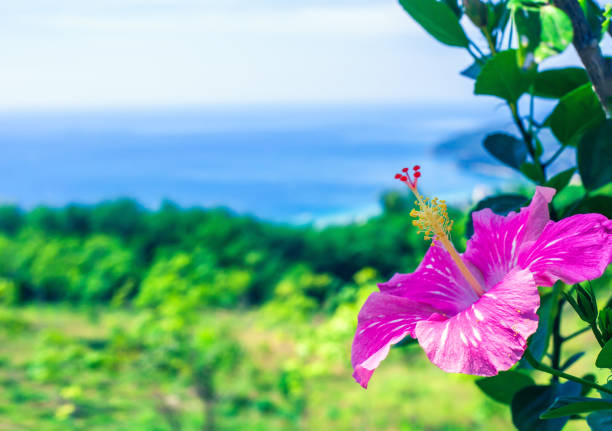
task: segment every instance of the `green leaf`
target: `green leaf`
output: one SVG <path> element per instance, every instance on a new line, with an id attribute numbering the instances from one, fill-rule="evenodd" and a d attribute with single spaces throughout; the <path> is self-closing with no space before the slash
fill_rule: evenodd
<path id="1" fill-rule="evenodd" d="M 483 145 L 489 153 L 503 163 L 515 169 L 520 169 L 521 164 L 525 162 L 527 154 L 525 143 L 521 140 L 505 133 L 496 133 L 487 136 L 484 141 Z"/>
<path id="2" fill-rule="evenodd" d="M 608 217 L 608 218 L 612 218 L 612 197 L 603 195 L 595 195 L 582 200 L 576 207 L 572 209 L 572 214 L 580 214 L 599 213 L 604 215 Z"/>
<path id="3" fill-rule="evenodd" d="M 476 80 L 474 93 L 478 95 L 492 95 L 504 99 L 510 103 L 514 103 L 519 99 L 521 95 L 528 91 L 534 76 L 533 72 L 526 71 L 520 68 L 517 62 L 517 50 L 507 50 L 499 53 L 487 61 Z"/>
<path id="4" fill-rule="evenodd" d="M 560 290 L 560 281 L 553 286 L 553 291 L 541 296 L 540 306 L 537 312 L 539 319 L 538 327 L 536 331 L 528 340 L 529 349 L 532 354 L 539 362 L 548 349 L 549 342 L 552 331 L 552 327 L 555 315 L 556 306 Z M 532 369 L 531 365 L 527 362 L 521 359 L 519 366 L 525 369 Z"/>
<path id="5" fill-rule="evenodd" d="M 562 97 L 555 108 L 546 121 L 546 123 L 551 129 L 556 138 L 564 144 L 575 145 L 584 133 L 597 126 L 605 120 L 605 114 L 597 97 L 590 83 L 588 83 L 568 93 Z"/>
<path id="6" fill-rule="evenodd" d="M 604 346 L 598 355 L 596 361 L 595 365 L 600 368 L 612 368 L 612 340 L 609 340 Z"/>
<path id="7" fill-rule="evenodd" d="M 445 3 L 434 0 L 400 0 L 400 4 L 408 14 L 430 34 L 439 41 L 450 46 L 468 47 L 469 43 L 468 39 L 464 31 L 459 22 L 458 18 L 450 7 Z"/>
<path id="8" fill-rule="evenodd" d="M 485 208 L 490 208 L 495 213 L 501 215 L 506 215 L 511 211 L 520 209 L 520 207 L 527 203 L 527 198 L 521 195 L 515 194 L 501 194 L 483 199 L 473 208 L 468 217 L 468 220 L 466 226 L 466 235 L 469 239 L 473 233 L 473 225 L 472 214 L 477 211 L 481 210 Z"/>
<path id="9" fill-rule="evenodd" d="M 569 183 L 572 177 L 576 170 L 576 168 L 571 168 L 557 174 L 551 178 L 543 185 L 554 188 L 558 191 L 563 190 Z"/>
<path id="10" fill-rule="evenodd" d="M 612 120 L 607 120 L 596 128 L 585 134 L 580 141 L 577 154 L 578 163 L 578 167 L 584 187 L 588 190 L 593 190 L 612 182 Z"/>
<path id="11" fill-rule="evenodd" d="M 610 431 L 612 428 L 612 413 L 605 411 L 600 412 L 596 412 L 589 415 L 586 420 L 591 430 L 592 431 Z"/>
<path id="12" fill-rule="evenodd" d="M 558 397 L 553 403 L 540 417 L 542 419 L 550 419 L 602 410 L 612 410 L 612 401 L 596 398 L 574 397 Z"/>
<path id="13" fill-rule="evenodd" d="M 534 385 L 533 379 L 529 376 L 523 373 L 516 371 L 502 371 L 497 375 L 492 377 L 476 380 L 476 385 L 487 395 L 498 402 L 506 404 L 510 404 L 515 393 L 527 386 Z"/>
<path id="14" fill-rule="evenodd" d="M 519 64 L 524 65 L 530 56 L 535 50 L 540 43 L 541 27 L 541 23 L 538 11 L 528 10 L 522 7 L 515 7 L 513 13 L 513 19 L 518 35 L 518 52 Z"/>
<path id="15" fill-rule="evenodd" d="M 554 6 L 547 5 L 540 8 L 540 18 L 541 26 L 540 43 L 534 53 L 536 62 L 538 63 L 551 56 L 556 55 L 564 51 L 573 39 L 573 29 L 571 21 L 567 15 L 560 9 Z"/>
<path id="16" fill-rule="evenodd" d="M 592 431 L 610 431 L 612 428 L 612 412 L 608 411 L 601 411 L 590 414 L 587 418 L 587 423 Z M 612 402 L 612 395 L 606 392 L 599 390 L 599 392 L 602 398 Z M 607 382 L 604 386 L 612 390 L 612 382 Z"/>
<path id="17" fill-rule="evenodd" d="M 545 70 L 538 73 L 535 78 L 534 85 L 534 95 L 539 97 L 546 98 L 558 99 L 573 90 L 589 82 L 588 76 L 586 72 L 583 68 L 573 67 Z"/>
<path id="18" fill-rule="evenodd" d="M 528 178 L 537 184 L 542 184 L 545 180 L 544 173 L 539 165 L 535 163 L 531 162 L 524 162 L 520 167 L 520 171 Z"/>
<path id="19" fill-rule="evenodd" d="M 512 417 L 513 423 L 519 431 L 558 431 L 562 429 L 568 420 L 568 417 L 544 420 L 540 419 L 540 415 L 552 404 L 557 397 L 564 396 L 576 396 L 580 393 L 581 385 L 573 382 L 568 382 L 564 384 L 554 384 L 550 386 L 529 386 L 522 389 L 516 393 L 511 403 Z"/>

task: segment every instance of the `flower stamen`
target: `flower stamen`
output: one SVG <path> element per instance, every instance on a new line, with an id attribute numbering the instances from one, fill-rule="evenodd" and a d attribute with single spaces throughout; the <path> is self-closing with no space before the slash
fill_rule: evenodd
<path id="1" fill-rule="evenodd" d="M 418 208 L 413 209 L 410 214 L 415 220 L 411 223 L 418 228 L 418 233 L 423 233 L 426 240 L 438 241 L 449 254 L 458 267 L 461 272 L 472 288 L 479 297 L 485 293 L 484 290 L 463 261 L 450 240 L 450 233 L 454 222 L 448 218 L 446 202 L 435 198 L 431 199 L 423 197 L 419 192 L 417 188 L 417 182 L 421 175 L 420 166 L 417 165 L 413 167 L 413 174 L 411 178 L 408 168 L 402 169 L 403 174 L 396 174 L 395 178 L 406 184 L 412 192 L 416 198 L 415 204 Z"/>

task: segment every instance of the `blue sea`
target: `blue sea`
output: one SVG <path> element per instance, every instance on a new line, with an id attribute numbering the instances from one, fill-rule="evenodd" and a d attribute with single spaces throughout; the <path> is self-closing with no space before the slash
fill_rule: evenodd
<path id="1" fill-rule="evenodd" d="M 317 223 L 340 222 L 375 214 L 379 209 L 378 200 L 383 191 L 401 187 L 392 177 L 403 167 L 418 164 L 422 167 L 421 188 L 426 193 L 455 202 L 468 202 L 474 195 L 502 187 L 517 179 L 517 175 L 502 167 L 481 149 L 480 142 L 485 133 L 509 127 L 507 111 L 488 104 L 472 105 L 296 106 L 265 106 L 209 108 L 36 111 L 0 112 L 0 200 L 29 208 L 41 204 L 58 206 L 73 202 L 90 203 L 121 197 L 133 197 L 147 207 L 156 208 L 164 198 L 183 206 L 224 207 L 270 220 L 293 223 Z"/>

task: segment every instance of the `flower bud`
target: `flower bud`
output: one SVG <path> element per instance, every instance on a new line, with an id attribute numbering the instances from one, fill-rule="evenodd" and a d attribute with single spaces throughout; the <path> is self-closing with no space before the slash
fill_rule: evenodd
<path id="1" fill-rule="evenodd" d="M 612 308 L 608 307 L 602 309 L 598 317 L 598 325 L 603 337 L 604 341 L 605 342 L 609 341 L 612 337 Z"/>
<path id="2" fill-rule="evenodd" d="M 577 294 L 577 303 L 580 316 L 584 321 L 590 324 L 594 324 L 596 322 L 598 313 L 596 298 L 591 288 L 585 288 L 579 285 L 576 286 Z"/>

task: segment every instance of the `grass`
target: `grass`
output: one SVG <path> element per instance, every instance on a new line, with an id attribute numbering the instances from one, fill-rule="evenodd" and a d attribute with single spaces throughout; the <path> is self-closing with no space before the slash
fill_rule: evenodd
<path id="1" fill-rule="evenodd" d="M 338 359 L 316 364 L 316 353 L 300 353 L 299 331 L 290 325 L 271 327 L 261 322 L 259 312 L 203 312 L 202 325 L 223 322 L 231 325 L 240 338 L 251 374 L 259 386 L 252 386 L 243 369 L 225 378 L 251 399 L 244 405 L 221 403 L 217 406 L 217 422 L 219 430 L 386 430 L 409 431 L 512 430 L 509 408 L 484 397 L 473 383 L 474 377 L 444 373 L 428 362 L 418 346 L 394 349 L 375 375 L 367 392 L 352 381 L 349 361 L 350 337 L 336 346 L 341 353 Z M 113 430 L 172 430 L 159 407 L 161 403 L 175 409 L 184 430 L 201 430 L 203 410 L 194 392 L 180 375 L 161 378 L 138 366 L 126 365 L 115 367 L 82 366 L 72 369 L 70 362 L 60 364 L 59 374 L 67 372 L 67 377 L 41 379 L 36 366 L 48 353 L 42 350 L 40 340 L 49 334 L 61 334 L 79 345 L 87 346 L 88 361 L 95 364 L 115 327 L 126 331 L 134 322 L 136 316 L 128 310 L 108 309 L 81 309 L 64 306 L 37 306 L 8 310 L 0 309 L 0 416 L 0 430 Z M 302 393 L 305 405 L 300 414 L 290 414 L 276 407 L 279 397 L 277 389 L 279 370 L 286 369 L 288 365 L 304 369 Z M 568 343 L 569 352 L 582 347 L 590 337 L 587 333 Z M 577 375 L 588 369 L 588 360 L 583 359 L 571 369 Z M 585 430 L 584 422 L 572 421 L 567 430 Z M 52 354 L 67 354 L 67 347 Z"/>

